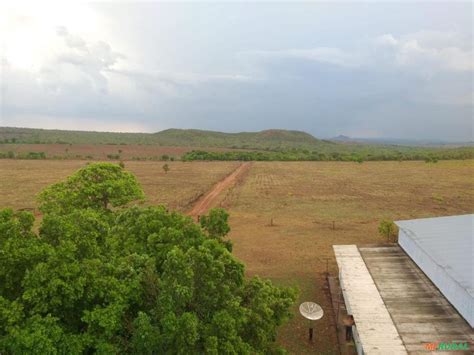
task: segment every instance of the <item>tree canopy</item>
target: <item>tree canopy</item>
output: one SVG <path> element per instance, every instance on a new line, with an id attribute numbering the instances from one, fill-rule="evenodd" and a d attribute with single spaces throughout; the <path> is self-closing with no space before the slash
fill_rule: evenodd
<path id="1" fill-rule="evenodd" d="M 108 163 L 96 163 L 87 165 L 65 180 L 67 181 L 51 185 L 40 193 L 39 198 L 41 211 L 45 213 L 62 213 L 78 209 L 90 208 L 95 209 L 108 209 L 114 207 L 122 206 L 130 202 L 143 198 L 144 194 L 134 175 L 126 171 L 119 165 Z"/>
<path id="2" fill-rule="evenodd" d="M 97 353 L 106 354 L 129 353 L 133 354 L 190 353 L 270 353 L 278 350 L 274 343 L 277 329 L 290 315 L 289 308 L 295 300 L 295 289 L 274 286 L 270 281 L 244 277 L 244 265 L 233 257 L 224 238 L 228 230 L 226 213 L 221 210 L 212 211 L 205 219 L 204 228 L 193 222 L 191 218 L 162 207 L 143 207 L 135 206 L 109 209 L 109 205 L 117 207 L 142 197 L 141 189 L 133 176 L 113 164 L 90 164 L 64 182 L 47 188 L 41 195 L 41 207 L 44 213 L 39 230 L 35 232 L 33 214 L 6 209 L 0 211 L 0 353 L 67 354 Z"/>

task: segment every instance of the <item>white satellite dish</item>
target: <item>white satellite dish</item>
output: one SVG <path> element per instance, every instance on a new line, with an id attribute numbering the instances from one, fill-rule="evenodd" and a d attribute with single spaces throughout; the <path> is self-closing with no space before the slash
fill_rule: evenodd
<path id="1" fill-rule="evenodd" d="M 305 302 L 300 305 L 299 310 L 302 316 L 310 320 L 318 320 L 322 318 L 324 314 L 324 312 L 322 308 L 317 304 L 313 302 Z"/>
<path id="2" fill-rule="evenodd" d="M 299 310 L 302 316 L 311 321 L 318 320 L 322 318 L 324 314 L 324 312 L 322 308 L 317 304 L 313 302 L 305 302 L 301 304 L 300 305 Z M 312 341 L 313 337 L 313 330 L 312 323 L 314 322 L 310 322 L 309 335 L 309 340 Z"/>

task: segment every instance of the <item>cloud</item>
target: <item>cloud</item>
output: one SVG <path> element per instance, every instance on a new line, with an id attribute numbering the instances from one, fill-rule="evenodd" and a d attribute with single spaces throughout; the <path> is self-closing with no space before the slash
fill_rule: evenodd
<path id="1" fill-rule="evenodd" d="M 472 43 L 471 18 L 465 15 L 468 5 L 437 6 L 428 4 L 377 6 L 301 4 L 269 6 L 254 4 L 249 7 L 236 4 L 219 6 L 152 3 L 146 4 L 104 4 L 52 11 L 41 4 L 30 10 L 29 21 L 19 20 L 7 27 L 7 51 L 2 61 L 2 124 L 80 129 L 154 130 L 175 127 L 239 131 L 277 127 L 306 130 L 318 136 L 333 136 L 340 133 L 400 136 L 432 136 L 466 139 L 472 129 Z M 423 30 L 419 28 L 434 28 L 438 31 Z"/>
<path id="2" fill-rule="evenodd" d="M 66 27 L 61 26 L 56 29 L 57 34 L 63 41 L 62 45 L 55 49 L 55 55 L 46 63 L 42 67 L 38 74 L 38 78 L 39 82 L 49 89 L 58 92 L 62 90 L 67 91 L 68 87 L 76 85 L 80 86 L 84 89 L 88 89 L 102 94 L 107 92 L 108 88 L 108 83 L 106 72 L 121 60 L 125 58 L 124 55 L 113 50 L 109 44 L 103 41 L 99 41 L 93 42 L 85 40 L 79 36 L 70 33 Z"/>
<path id="3" fill-rule="evenodd" d="M 474 71 L 474 52 L 467 42 L 468 40 L 458 33 L 454 32 L 424 31 L 397 37 L 391 34 L 385 34 L 376 38 L 374 42 L 379 48 L 385 48 L 391 52 L 391 60 L 394 65 L 405 67 L 414 67 L 418 68 L 422 67 L 426 70 L 469 71 Z"/>
<path id="4" fill-rule="evenodd" d="M 294 59 L 301 59 L 323 63 L 347 67 L 357 67 L 363 64 L 363 59 L 361 54 L 348 51 L 340 48 L 326 47 L 315 47 L 317 48 L 301 49 L 292 49 L 282 50 L 264 51 L 266 50 L 242 52 L 241 55 L 249 55 L 255 57 L 265 58 Z"/>
<path id="5" fill-rule="evenodd" d="M 245 84 L 254 80 L 249 76 L 238 74 L 210 74 L 146 71 L 127 68 L 127 56 L 114 50 L 110 44 L 104 41 L 91 41 L 71 32 L 64 26 L 59 26 L 53 34 L 59 40 L 37 68 L 25 69 L 17 67 L 2 55 L 2 109 L 4 118 L 9 115 L 19 118 L 22 114 L 28 117 L 58 117 L 62 115 L 66 117 L 88 117 L 92 116 L 113 118 L 126 116 L 146 118 L 154 115 L 159 110 L 158 106 L 166 100 L 189 96 L 203 85 Z"/>
<path id="6" fill-rule="evenodd" d="M 49 114 L 48 115 L 28 114 L 23 114 L 19 115 L 12 115 L 3 121 L 1 125 L 10 126 L 49 129 L 80 130 L 88 131 L 93 130 L 97 131 L 116 132 L 156 132 L 158 127 L 151 128 L 149 124 L 140 122 L 131 122 L 127 119 L 123 120 L 115 118 L 111 120 L 99 120 L 95 117 L 71 116 L 65 116 L 63 115 L 57 116 Z"/>
<path id="7" fill-rule="evenodd" d="M 393 34 L 384 34 L 367 41 L 359 42 L 357 46 L 350 48 L 328 47 L 298 48 L 279 50 L 260 50 L 243 52 L 239 54 L 256 60 L 263 59 L 271 59 L 276 60 L 295 59 L 304 60 L 348 68 L 357 68 L 378 66 L 383 68 L 398 67 L 408 69 L 422 69 L 423 73 L 440 70 L 451 71 L 474 71 L 474 53 L 468 38 L 457 32 L 423 31 L 395 37 Z"/>

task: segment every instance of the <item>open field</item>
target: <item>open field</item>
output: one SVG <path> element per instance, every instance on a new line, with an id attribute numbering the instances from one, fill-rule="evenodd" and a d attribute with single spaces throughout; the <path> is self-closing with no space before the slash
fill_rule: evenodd
<path id="1" fill-rule="evenodd" d="M 474 161 L 445 161 L 434 164 L 421 162 L 367 162 L 362 164 L 345 162 L 255 162 L 233 187 L 222 192 L 216 202 L 229 210 L 231 229 L 230 238 L 234 244 L 234 254 L 245 263 L 247 274 L 269 278 L 279 284 L 297 286 L 300 290 L 300 301 L 311 300 L 321 304 L 326 313 L 323 319 L 316 324 L 316 340 L 312 345 L 307 342 L 307 322 L 299 316 L 295 305 L 295 316 L 280 332 L 278 341 L 292 353 L 337 353 L 337 345 L 329 299 L 325 288 L 324 273 L 328 264 L 329 272 L 336 273 L 332 244 L 372 243 L 385 242 L 377 234 L 378 223 L 385 218 L 394 220 L 469 213 L 474 212 Z M 162 162 L 126 162 L 126 168 L 136 174 L 144 188 L 148 204 L 165 203 L 182 211 L 189 211 L 196 198 L 236 169 L 240 163 L 220 162 L 169 163 L 171 170 L 167 175 L 161 170 Z M 83 161 L 48 161 L 0 160 L 0 207 L 24 208 L 34 206 L 34 195 L 47 185 L 62 179 L 84 165 Z"/>
<path id="2" fill-rule="evenodd" d="M 223 192 L 232 188 L 239 182 L 242 180 L 250 168 L 252 163 L 247 162 L 242 164 L 230 174 L 225 178 L 219 182 L 206 194 L 201 197 L 194 205 L 193 209 L 189 211 L 189 215 L 195 218 L 199 219 L 199 216 L 207 213 L 208 210 L 216 205 L 216 201 L 218 201 Z"/>
<path id="3" fill-rule="evenodd" d="M 216 183 L 232 172 L 240 164 L 236 162 L 226 162 L 222 163 L 210 162 L 189 163 L 181 162 L 166 162 L 171 169 L 167 174 L 162 170 L 163 162 L 126 162 L 126 169 L 130 171 L 136 175 L 145 192 L 145 203 L 150 205 L 165 204 L 170 208 L 179 210 L 184 212 L 191 208 L 193 204 L 202 194 L 206 192 Z M 53 183 L 63 180 L 80 168 L 85 166 L 86 162 L 77 160 L 56 161 L 52 160 L 0 160 L 0 208 L 9 207 L 16 209 L 23 208 L 36 208 L 35 197 L 43 188 Z"/>
<path id="4" fill-rule="evenodd" d="M 307 341 L 307 322 L 295 311 L 295 317 L 280 332 L 279 341 L 294 353 L 336 353 L 336 337 L 331 319 L 332 315 L 328 296 L 323 286 L 327 260 L 330 273 L 337 273 L 332 244 L 373 243 L 383 242 L 376 232 L 381 219 L 404 219 L 470 213 L 474 212 L 474 161 L 452 161 L 433 164 L 421 162 L 407 162 L 333 163 L 329 162 L 299 163 L 254 163 L 245 180 L 232 190 L 223 203 L 229 209 L 232 229 L 230 236 L 234 244 L 234 254 L 246 264 L 246 270 L 249 275 L 259 275 L 286 285 L 297 285 L 300 290 L 300 301 L 312 300 L 321 304 L 326 312 L 325 318 L 316 325 L 316 340 L 311 347 Z M 275 226 L 269 226 L 272 218 Z M 336 229 L 331 229 L 334 221 Z"/>

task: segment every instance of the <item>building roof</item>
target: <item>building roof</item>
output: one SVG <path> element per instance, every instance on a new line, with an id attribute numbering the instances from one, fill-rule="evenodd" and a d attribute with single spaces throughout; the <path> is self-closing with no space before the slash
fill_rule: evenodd
<path id="1" fill-rule="evenodd" d="M 388 311 L 360 254 L 356 245 L 333 245 L 334 250 L 339 269 L 341 287 L 345 302 L 348 314 L 353 315 L 356 324 L 357 334 L 365 354 L 407 354 L 406 349 Z"/>
<path id="2" fill-rule="evenodd" d="M 474 346 L 474 331 L 466 321 L 427 276 L 399 245 L 392 246 L 359 246 L 359 251 L 372 277 L 376 286 L 409 354 L 416 354 L 425 353 L 427 343 L 434 343 L 455 341 L 461 343 L 467 343 L 472 350 Z"/>
<path id="3" fill-rule="evenodd" d="M 447 274 L 463 287 L 472 296 L 474 296 L 474 275 L 473 271 L 474 249 L 474 232 L 473 228 L 474 222 L 474 214 L 464 215 L 408 220 L 395 222 L 400 229 L 431 257 L 434 262 L 445 270 Z"/>
<path id="4" fill-rule="evenodd" d="M 366 246 L 346 245 L 333 245 L 339 270 L 339 277 L 342 291 L 348 314 L 352 314 L 363 351 L 368 354 L 399 354 L 403 353 L 414 354 L 425 353 L 427 344 L 453 341 L 468 344 L 471 349 L 474 345 L 474 331 L 466 321 L 425 274 L 399 245 L 370 245 Z"/>

